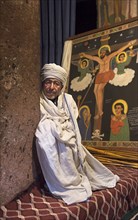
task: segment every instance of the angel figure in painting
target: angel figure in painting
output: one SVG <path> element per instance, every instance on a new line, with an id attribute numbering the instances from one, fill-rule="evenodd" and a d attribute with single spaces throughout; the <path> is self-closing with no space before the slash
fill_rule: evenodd
<path id="1" fill-rule="evenodd" d="M 80 74 L 80 75 L 72 79 L 70 87 L 73 91 L 77 91 L 77 92 L 85 90 L 90 84 L 91 83 L 93 78 L 93 74 L 94 64 L 92 60 L 91 61 L 88 59 L 81 59 L 77 62 L 73 62 L 73 64 L 78 66 L 78 71 Z"/>
<path id="2" fill-rule="evenodd" d="M 114 78 L 115 74 L 111 68 L 110 67 L 110 63 L 111 59 L 122 52 L 126 49 L 135 44 L 136 40 L 132 40 L 134 41 L 131 41 L 124 46 L 119 49 L 118 50 L 111 53 L 110 54 L 111 50 L 109 45 L 105 45 L 101 46 L 98 52 L 98 56 L 94 56 L 89 54 L 84 53 L 80 53 L 80 57 L 85 57 L 91 60 L 95 61 L 99 63 L 99 71 L 97 75 L 96 76 L 94 89 L 95 99 L 96 97 L 97 110 L 98 110 L 94 118 L 97 119 L 99 119 L 103 114 L 103 95 L 104 89 L 107 83 Z M 109 54 L 109 55 L 107 54 L 108 52 Z"/>
<path id="3" fill-rule="evenodd" d="M 115 74 L 115 77 L 113 79 L 108 82 L 111 84 L 117 86 L 127 86 L 133 79 L 135 75 L 135 70 L 134 70 L 130 68 L 125 68 L 131 63 L 132 57 L 136 56 L 136 55 L 135 51 L 130 50 L 129 52 L 122 52 L 112 59 L 114 60 L 111 61 L 113 68 L 113 70 Z"/>

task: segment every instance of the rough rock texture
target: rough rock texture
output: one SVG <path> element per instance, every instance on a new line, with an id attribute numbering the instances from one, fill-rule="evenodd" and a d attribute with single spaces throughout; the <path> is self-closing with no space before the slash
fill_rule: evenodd
<path id="1" fill-rule="evenodd" d="M 27 188 L 33 181 L 36 174 L 34 169 L 32 151 L 34 134 L 39 118 L 39 83 L 40 61 L 40 4 L 39 0 L 1 0 L 0 3 L 0 204 L 4 204 L 12 199 L 21 191 Z"/>

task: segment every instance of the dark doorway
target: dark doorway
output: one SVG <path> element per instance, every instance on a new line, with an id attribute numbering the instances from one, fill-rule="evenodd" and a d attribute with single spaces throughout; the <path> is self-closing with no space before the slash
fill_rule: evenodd
<path id="1" fill-rule="evenodd" d="M 76 29 L 75 34 L 78 34 L 92 30 L 97 28 L 97 13 L 96 0 L 77 0 L 76 9 Z"/>

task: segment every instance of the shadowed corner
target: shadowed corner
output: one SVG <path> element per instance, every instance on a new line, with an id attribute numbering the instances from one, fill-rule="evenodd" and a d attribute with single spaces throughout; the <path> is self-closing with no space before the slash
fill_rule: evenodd
<path id="1" fill-rule="evenodd" d="M 34 135 L 32 146 L 32 170 L 35 183 L 36 181 L 38 186 L 39 184 L 40 188 L 43 188 L 45 183 L 45 182 L 41 169 L 37 154 L 36 143 L 36 138 Z"/>

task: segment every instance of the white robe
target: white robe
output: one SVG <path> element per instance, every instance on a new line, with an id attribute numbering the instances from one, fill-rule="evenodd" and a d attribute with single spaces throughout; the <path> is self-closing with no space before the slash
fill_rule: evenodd
<path id="1" fill-rule="evenodd" d="M 56 107 L 54 103 L 43 96 L 40 101 L 41 119 L 38 125 L 36 132 L 36 144 L 38 156 L 42 171 L 47 185 L 52 194 L 61 198 L 68 204 L 85 201 L 92 195 L 92 191 L 101 189 L 106 188 L 110 188 L 114 187 L 119 179 L 118 175 L 115 175 L 107 168 L 89 153 L 87 149 L 81 144 L 81 138 L 77 122 L 78 110 L 76 104 L 71 95 L 63 93 L 59 96 L 58 100 L 58 104 Z"/>

